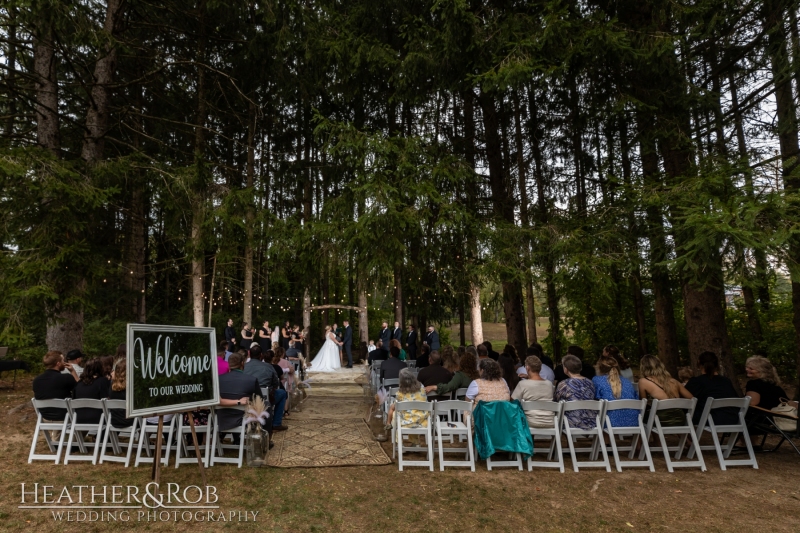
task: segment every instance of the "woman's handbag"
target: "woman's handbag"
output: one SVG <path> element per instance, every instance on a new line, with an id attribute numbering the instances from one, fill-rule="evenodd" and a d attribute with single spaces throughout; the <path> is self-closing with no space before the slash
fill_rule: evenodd
<path id="1" fill-rule="evenodd" d="M 775 407 L 771 411 L 779 414 L 792 416 L 796 418 L 798 417 L 798 409 L 789 404 L 789 400 L 785 398 L 780 398 L 781 402 L 779 406 Z M 779 417 L 774 417 L 773 420 L 776 426 L 783 431 L 788 432 L 795 432 L 797 429 L 797 420 L 791 420 L 787 418 Z"/>

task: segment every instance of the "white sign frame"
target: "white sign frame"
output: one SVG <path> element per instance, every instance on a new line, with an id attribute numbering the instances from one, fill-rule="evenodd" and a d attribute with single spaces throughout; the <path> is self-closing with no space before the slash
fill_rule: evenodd
<path id="1" fill-rule="evenodd" d="M 126 388 L 130 393 L 126 395 L 126 417 L 130 418 L 138 416 L 151 416 L 190 411 L 200 408 L 218 406 L 220 400 L 217 357 L 216 332 L 215 328 L 180 326 L 137 324 L 128 323 L 127 327 L 126 346 Z M 213 399 L 175 404 L 153 408 L 134 409 L 133 401 L 134 381 L 134 373 L 138 370 L 133 366 L 137 355 L 134 348 L 134 335 L 136 331 L 168 333 L 206 333 L 209 337 L 209 354 L 211 361 L 211 366 L 213 390 Z M 178 355 L 192 355 L 190 354 L 174 354 Z"/>

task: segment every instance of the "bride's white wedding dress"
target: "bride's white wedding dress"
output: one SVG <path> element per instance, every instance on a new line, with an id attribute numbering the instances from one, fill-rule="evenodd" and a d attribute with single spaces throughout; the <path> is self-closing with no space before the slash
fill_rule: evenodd
<path id="1" fill-rule="evenodd" d="M 311 372 L 333 372 L 341 368 L 341 364 L 339 356 L 339 346 L 332 338 L 333 334 L 329 333 L 327 338 L 324 344 L 313 360 L 308 370 Z"/>

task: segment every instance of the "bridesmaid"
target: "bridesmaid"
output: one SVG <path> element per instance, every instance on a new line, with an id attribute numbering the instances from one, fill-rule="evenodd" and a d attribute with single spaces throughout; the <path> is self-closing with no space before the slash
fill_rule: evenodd
<path id="1" fill-rule="evenodd" d="M 265 320 L 262 327 L 258 330 L 259 338 L 259 344 L 261 347 L 263 353 L 272 348 L 272 331 L 269 325 L 269 321 Z"/>
<path id="2" fill-rule="evenodd" d="M 248 322 L 244 322 L 242 328 L 241 332 L 241 336 L 240 347 L 249 352 L 250 347 L 253 342 L 254 336 L 254 332 L 250 328 Z"/>

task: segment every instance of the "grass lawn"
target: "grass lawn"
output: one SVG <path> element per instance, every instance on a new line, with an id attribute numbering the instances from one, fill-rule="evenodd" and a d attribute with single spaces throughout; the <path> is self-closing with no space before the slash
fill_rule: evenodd
<path id="1" fill-rule="evenodd" d="M 49 511 L 16 509 L 20 501 L 20 484 L 75 485 L 145 485 L 149 480 L 150 468 L 126 469 L 120 464 L 75 463 L 65 466 L 42 462 L 26 463 L 35 420 L 30 405 L 30 378 L 18 380 L 16 389 L 0 391 L 2 469 L 0 473 L 0 531 L 71 532 L 136 530 L 149 531 L 272 531 L 276 532 L 355 531 L 429 532 L 434 533 L 556 531 L 679 531 L 683 532 L 800 531 L 800 459 L 787 447 L 777 454 L 758 456 L 759 470 L 738 467 L 722 473 L 713 455 L 705 454 L 709 472 L 690 470 L 668 474 L 661 458 L 657 458 L 655 474 L 640 469 L 609 473 L 595 469 L 574 473 L 567 459 L 567 471 L 486 471 L 483 461 L 475 474 L 464 469 L 432 472 L 415 467 L 399 473 L 396 466 L 301 469 L 238 469 L 231 465 L 217 466 L 207 472 L 209 484 L 217 487 L 221 511 L 258 511 L 257 522 L 214 523 L 192 522 L 63 523 L 54 521 Z M 171 466 L 162 470 L 162 483 L 201 484 L 196 466 L 185 465 L 176 470 Z"/>

